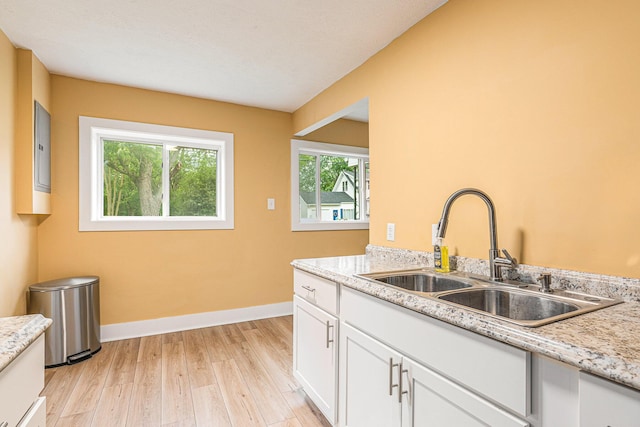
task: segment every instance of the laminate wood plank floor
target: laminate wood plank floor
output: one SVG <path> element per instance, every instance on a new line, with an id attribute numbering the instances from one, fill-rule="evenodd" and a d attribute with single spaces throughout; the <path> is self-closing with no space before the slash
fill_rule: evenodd
<path id="1" fill-rule="evenodd" d="M 254 426 L 275 427 L 328 427 L 329 424 L 304 394 L 292 374 L 292 317 L 275 318 L 132 339 L 103 343 L 102 350 L 89 359 L 74 365 L 53 368 L 45 370 L 45 387 L 42 393 L 47 399 L 47 427 L 112 427 L 179 426 L 215 427 L 250 427 Z"/>

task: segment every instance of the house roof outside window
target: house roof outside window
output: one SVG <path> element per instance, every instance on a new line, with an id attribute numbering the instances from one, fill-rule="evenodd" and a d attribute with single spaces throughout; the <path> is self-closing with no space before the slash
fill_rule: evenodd
<path id="1" fill-rule="evenodd" d="M 334 204 L 347 203 L 349 202 L 354 203 L 354 199 L 345 192 L 327 192 L 323 191 L 321 194 L 321 204 Z M 311 204 L 315 204 L 315 192 L 300 192 L 300 195 L 304 201 L 307 205 Z"/>

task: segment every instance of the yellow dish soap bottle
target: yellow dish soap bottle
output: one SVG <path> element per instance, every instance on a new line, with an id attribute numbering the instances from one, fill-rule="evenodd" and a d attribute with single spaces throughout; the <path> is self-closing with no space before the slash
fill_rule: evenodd
<path id="1" fill-rule="evenodd" d="M 434 266 L 436 271 L 446 273 L 450 272 L 448 252 L 448 248 L 445 244 L 444 246 L 442 238 L 438 238 L 437 244 L 434 247 Z"/>

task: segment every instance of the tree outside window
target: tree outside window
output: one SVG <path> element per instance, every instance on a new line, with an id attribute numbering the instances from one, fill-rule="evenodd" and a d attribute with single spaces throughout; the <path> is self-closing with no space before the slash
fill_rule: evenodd
<path id="1" fill-rule="evenodd" d="M 226 133 L 81 117 L 80 161 L 80 231 L 168 229 L 233 229 L 233 135 Z"/>

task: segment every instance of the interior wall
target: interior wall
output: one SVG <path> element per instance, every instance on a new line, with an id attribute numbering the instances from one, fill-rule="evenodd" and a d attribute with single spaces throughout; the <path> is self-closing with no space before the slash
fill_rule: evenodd
<path id="1" fill-rule="evenodd" d="M 50 102 L 50 73 L 31 50 L 23 49 L 17 49 L 18 90 L 17 95 L 17 117 L 15 131 L 15 154 L 16 160 L 15 165 L 16 195 L 15 200 L 17 211 L 21 214 L 50 214 L 51 210 L 49 193 L 35 190 L 35 165 L 34 161 L 35 155 L 35 119 L 34 102 L 37 101 L 47 112 L 51 113 Z"/>
<path id="2" fill-rule="evenodd" d="M 0 235 L 2 239 L 0 246 L 0 317 L 26 314 L 26 294 L 29 285 L 37 282 L 37 218 L 32 215 L 18 215 L 15 203 L 16 165 L 15 148 L 15 124 L 17 116 L 18 79 L 17 68 L 17 51 L 5 35 L 0 30 Z"/>
<path id="3" fill-rule="evenodd" d="M 98 275 L 101 279 L 101 315 L 103 324 L 109 324 L 263 305 L 291 301 L 293 292 L 290 262 L 296 258 L 302 258 L 363 253 L 368 240 L 367 231 L 311 232 L 290 232 L 290 164 L 291 114 L 120 86 L 92 82 L 54 75 L 52 79 L 52 214 L 39 226 L 39 279 L 43 280 L 78 275 Z M 234 133 L 235 181 L 235 230 L 226 230 L 111 232 L 78 232 L 78 119 L 79 115 L 228 132 Z M 267 211 L 267 198 L 276 198 L 276 211 Z"/>
<path id="4" fill-rule="evenodd" d="M 369 145 L 369 138 L 368 123 L 345 119 L 339 119 L 324 126 L 302 137 L 294 137 L 298 139 L 319 142 L 323 142 L 351 146 L 367 148 Z"/>
<path id="5" fill-rule="evenodd" d="M 294 113 L 294 131 L 303 129 L 315 120 L 368 95 L 370 104 L 371 216 L 370 240 L 372 244 L 431 251 L 431 224 L 437 222 L 447 196 L 463 187 L 478 187 L 489 194 L 497 207 L 499 244 L 528 264 L 640 278 L 640 226 L 640 198 L 636 187 L 640 179 L 640 143 L 640 92 L 639 17 L 640 3 L 630 0 L 608 3 L 565 0 L 522 2 L 451 0 L 358 68 Z M 447 238 L 451 253 L 486 259 L 489 247 L 487 209 L 480 200 L 467 195 L 453 205 Z M 385 241 L 386 223 L 396 223 L 396 242 Z"/>

